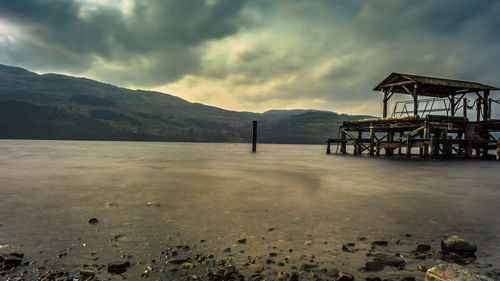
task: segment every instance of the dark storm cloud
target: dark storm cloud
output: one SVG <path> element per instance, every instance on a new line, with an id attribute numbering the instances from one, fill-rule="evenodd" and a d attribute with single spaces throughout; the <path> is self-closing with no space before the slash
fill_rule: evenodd
<path id="1" fill-rule="evenodd" d="M 499 84 L 500 71 L 497 66 L 500 62 L 499 37 L 496 30 L 500 23 L 500 2 L 492 0 L 466 1 L 453 1 L 449 0 L 437 1 L 425 0 L 421 1 L 399 0 L 373 0 L 342 7 L 335 7 L 340 4 L 333 1 L 323 5 L 317 4 L 316 14 L 311 18 L 309 8 L 293 9 L 295 13 L 304 13 L 299 22 L 290 22 L 290 26 L 298 32 L 294 35 L 307 43 L 282 48 L 282 52 L 290 52 L 292 57 L 302 62 L 292 67 L 270 68 L 279 72 L 274 76 L 283 76 L 296 74 L 300 78 L 291 83 L 283 83 L 275 87 L 270 95 L 247 95 L 242 98 L 257 102 L 263 102 L 266 98 L 286 101 L 298 99 L 317 98 L 323 99 L 333 106 L 342 104 L 351 105 L 374 102 L 378 103 L 380 96 L 370 90 L 391 72 L 403 72 L 478 81 L 495 85 Z M 319 68 L 324 68 L 319 75 L 310 75 Z M 337 13 L 348 12 L 352 17 L 346 20 L 345 15 Z M 264 72 L 263 80 L 270 73 Z M 289 7 L 283 9 L 290 11 Z"/>
<path id="2" fill-rule="evenodd" d="M 81 4 L 72 0 L 8 0 L 0 2 L 0 19 L 15 25 L 22 30 L 23 36 L 16 37 L 16 42 L 2 46 L 2 53 L 13 61 L 36 68 L 66 67 L 58 70 L 81 71 L 100 59 L 104 61 L 103 69 L 110 68 L 116 71 L 113 76 L 124 75 L 130 77 L 126 82 L 138 85 L 157 85 L 178 79 L 188 73 L 197 73 L 201 54 L 199 47 L 206 42 L 236 33 L 246 22 L 241 13 L 244 0 L 222 0 L 209 2 L 202 0 L 160 0 L 136 1 L 130 14 L 123 14 L 120 10 L 101 6 L 91 10 L 83 10 Z M 134 75 L 127 75 L 134 66 Z M 32 60 L 36 55 L 44 58 Z M 130 63 L 126 68 L 123 62 Z"/>
<path id="3" fill-rule="evenodd" d="M 132 8 L 125 13 L 113 6 L 98 5 L 90 9 L 76 0 L 2 0 L 0 4 L 0 23 L 5 22 L 16 27 L 15 40 L 0 40 L 0 59 L 4 62 L 40 70 L 88 74 L 100 80 L 133 87 L 150 87 L 174 84 L 180 96 L 189 91 L 189 97 L 201 102 L 209 101 L 218 106 L 243 110 L 267 110 L 261 104 L 281 107 L 295 104 L 312 107 L 318 104 L 324 109 L 347 111 L 354 106 L 364 106 L 363 111 L 372 104 L 377 110 L 362 113 L 378 114 L 380 95 L 370 90 L 391 72 L 402 72 L 477 81 L 499 86 L 500 40 L 497 29 L 500 24 L 500 1 L 496 0 L 372 0 L 368 1 L 312 0 L 218 0 L 136 0 Z"/>

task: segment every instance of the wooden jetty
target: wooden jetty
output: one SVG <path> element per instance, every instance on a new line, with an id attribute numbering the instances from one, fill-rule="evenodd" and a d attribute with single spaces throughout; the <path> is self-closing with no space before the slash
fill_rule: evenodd
<path id="1" fill-rule="evenodd" d="M 345 121 L 339 129 L 339 137 L 327 139 L 327 154 L 332 153 L 331 144 L 337 144 L 336 153 L 347 154 L 347 144 L 353 144 L 353 155 L 360 155 L 365 153 L 371 156 L 380 156 L 382 151 L 388 156 L 403 155 L 409 158 L 413 155 L 418 155 L 422 157 L 441 157 L 448 158 L 457 157 L 470 158 L 475 157 L 490 158 L 489 150 L 496 149 L 496 159 L 500 161 L 500 138 L 495 138 L 496 133 L 500 133 L 500 120 L 491 119 L 492 105 L 499 104 L 500 100 L 490 99 L 490 92 L 500 89 L 475 82 L 462 81 L 399 73 L 392 73 L 378 85 L 373 90 L 383 92 L 383 117 L 379 118 Z M 388 117 L 388 101 L 395 93 L 409 95 L 413 100 L 396 103 L 391 117 Z M 468 111 L 475 111 L 472 116 L 468 116 Z M 473 121 L 469 121 L 468 117 L 472 117 Z M 440 103 L 443 107 L 436 107 Z M 437 114 L 443 112 L 447 114 Z"/>

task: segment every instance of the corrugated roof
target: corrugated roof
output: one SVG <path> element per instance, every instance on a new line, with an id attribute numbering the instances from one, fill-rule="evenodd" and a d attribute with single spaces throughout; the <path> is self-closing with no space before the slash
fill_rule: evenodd
<path id="1" fill-rule="evenodd" d="M 475 82 L 432 77 L 419 75 L 399 73 L 392 73 L 375 87 L 373 91 L 382 91 L 383 89 L 392 87 L 392 91 L 398 93 L 408 94 L 404 87 L 412 85 L 417 84 L 418 86 L 418 95 L 433 96 L 445 96 L 464 93 L 465 92 L 469 92 L 489 90 L 491 91 L 495 90 L 499 90 L 498 88 Z M 413 87 L 409 90 L 413 90 Z"/>

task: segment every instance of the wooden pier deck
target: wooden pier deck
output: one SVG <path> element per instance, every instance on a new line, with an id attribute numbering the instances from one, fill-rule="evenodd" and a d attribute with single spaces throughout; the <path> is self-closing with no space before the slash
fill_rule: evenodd
<path id="1" fill-rule="evenodd" d="M 332 152 L 331 144 L 337 144 L 337 151 L 343 154 L 347 153 L 347 144 L 353 144 L 353 155 L 360 155 L 365 153 L 371 156 L 380 156 L 382 150 L 387 156 L 402 155 L 409 158 L 416 151 L 412 149 L 418 149 L 418 155 L 422 157 L 442 157 L 446 158 L 457 157 L 471 158 L 476 157 L 489 158 L 488 150 L 496 149 L 496 158 L 500 160 L 500 139 L 495 139 L 491 133 L 500 131 L 500 120 L 493 120 L 474 122 L 469 122 L 467 118 L 429 115 L 423 119 L 416 116 L 389 118 L 366 119 L 351 121 L 345 121 L 339 129 L 340 138 L 331 138 L 327 140 L 327 154 Z"/>
<path id="2" fill-rule="evenodd" d="M 489 150 L 496 149 L 496 159 L 500 161 L 500 138 L 496 139 L 500 134 L 500 120 L 491 119 L 493 104 L 500 104 L 500 100 L 495 100 L 490 97 L 490 92 L 499 90 L 498 88 L 474 82 L 447 79 L 400 73 L 392 73 L 372 90 L 383 92 L 383 117 L 351 121 L 345 121 L 339 129 L 339 137 L 327 139 L 327 153 L 331 153 L 331 144 L 337 144 L 336 152 L 347 153 L 347 144 L 352 144 L 355 156 L 366 153 L 372 156 L 380 156 L 382 150 L 387 156 L 404 155 L 409 158 L 418 150 L 418 155 L 422 157 L 460 157 L 467 158 L 478 157 L 486 159 L 490 158 Z M 392 117 L 388 117 L 388 101 L 395 94 L 411 95 L 412 101 L 402 102 L 403 107 L 397 111 L 398 101 L 395 105 Z M 476 112 L 471 116 L 476 121 L 469 121 L 467 112 L 471 110 Z M 435 103 L 442 103 L 445 108 L 434 108 Z M 445 115 L 431 115 L 436 112 L 445 112 Z M 463 112 L 463 117 L 456 116 L 459 110 Z M 419 100 L 421 96 L 432 98 Z"/>

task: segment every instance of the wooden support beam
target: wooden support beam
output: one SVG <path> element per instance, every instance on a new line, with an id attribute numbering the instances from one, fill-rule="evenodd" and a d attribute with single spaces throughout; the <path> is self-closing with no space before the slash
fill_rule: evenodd
<path id="1" fill-rule="evenodd" d="M 392 156 L 394 155 L 393 150 L 394 152 L 394 148 L 390 147 L 385 147 L 385 150 L 386 156 Z M 394 140 L 394 133 L 393 131 L 389 131 L 388 133 L 387 131 L 387 140 L 392 143 Z"/>
<path id="2" fill-rule="evenodd" d="M 449 97 L 450 103 L 450 114 L 453 118 L 455 115 L 455 109 L 456 105 L 455 104 L 455 100 L 454 96 L 450 96 L 452 97 Z"/>
<path id="3" fill-rule="evenodd" d="M 484 92 L 483 99 L 483 120 L 486 121 L 488 120 L 489 112 L 488 104 L 489 96 L 489 90 L 485 90 Z"/>
<path id="4" fill-rule="evenodd" d="M 479 122 L 481 119 L 481 103 L 482 99 L 479 97 L 476 101 L 476 105 L 477 117 L 476 121 Z"/>
<path id="5" fill-rule="evenodd" d="M 386 118 L 387 116 L 387 110 L 388 98 L 389 94 L 387 90 L 384 90 L 383 107 L 383 118 Z"/>
<path id="6" fill-rule="evenodd" d="M 414 115 L 417 116 L 418 116 L 418 101 L 417 88 L 417 84 L 414 84 L 413 94 L 414 104 Z"/>
<path id="7" fill-rule="evenodd" d="M 380 155 L 380 141 L 377 141 L 376 144 L 376 156 L 379 157 Z"/>
<path id="8" fill-rule="evenodd" d="M 331 144 L 330 141 L 327 141 L 327 149 L 326 153 L 329 154 L 331 154 L 331 147 L 330 149 Z"/>
<path id="9" fill-rule="evenodd" d="M 363 131 L 359 129 L 357 139 L 358 139 L 357 144 L 358 144 L 356 150 L 357 148 L 357 152 L 355 153 L 359 154 L 357 155 L 362 154 L 362 144 L 360 142 L 362 139 L 362 135 Z"/>
<path id="10" fill-rule="evenodd" d="M 423 131 L 423 138 L 427 138 L 426 139 L 430 137 L 430 128 L 428 127 L 428 123 L 426 120 L 424 123 L 424 127 L 425 127 Z M 424 144 L 423 153 L 424 158 L 428 158 L 429 154 L 429 144 Z"/>
<path id="11" fill-rule="evenodd" d="M 437 156 L 436 137 L 433 135 L 431 135 L 430 138 L 430 155 L 433 159 L 434 158 Z"/>
<path id="12" fill-rule="evenodd" d="M 446 140 L 445 149 L 444 147 L 445 153 L 445 157 L 447 158 L 451 158 L 452 156 L 452 138 L 451 136 L 447 136 Z"/>
<path id="13" fill-rule="evenodd" d="M 344 141 L 341 143 L 341 147 L 340 150 L 342 154 L 346 154 L 346 142 Z M 341 132 L 341 140 L 347 140 L 346 139 L 346 132 L 342 127 L 340 128 Z"/>
<path id="14" fill-rule="evenodd" d="M 488 150 L 489 150 L 488 146 L 488 142 L 487 142 L 483 144 L 482 145 L 482 157 L 483 159 L 487 159 L 488 157 Z M 488 138 L 487 136 L 486 138 Z"/>
<path id="15" fill-rule="evenodd" d="M 415 81 L 401 81 L 403 82 L 398 82 L 386 84 L 381 86 L 380 88 L 387 88 L 391 87 L 404 85 L 408 84 L 415 83 Z"/>
<path id="16" fill-rule="evenodd" d="M 402 85 L 402 87 L 409 95 L 413 96 L 413 94 L 406 86 Z"/>
<path id="17" fill-rule="evenodd" d="M 464 96 L 463 101 L 463 117 L 466 118 L 467 118 L 467 100 Z"/>
<path id="18" fill-rule="evenodd" d="M 464 147 L 465 153 L 465 157 L 468 158 L 472 158 L 473 152 L 473 140 L 475 136 L 475 132 L 476 126 L 469 124 L 467 124 L 465 130 L 464 138 L 465 142 L 465 149 Z"/>
<path id="19" fill-rule="evenodd" d="M 406 158 L 411 158 L 411 151 L 412 145 L 411 141 L 412 137 L 409 133 L 407 136 L 406 143 Z"/>
<path id="20" fill-rule="evenodd" d="M 398 148 L 398 155 L 402 155 L 402 147 L 401 144 Z M 398 139 L 400 143 L 400 139 L 401 140 L 404 133 L 405 132 L 400 131 L 399 133 L 399 137 Z"/>
<path id="21" fill-rule="evenodd" d="M 492 104 L 492 100 L 491 97 L 488 101 L 488 114 L 487 116 L 488 120 L 491 120 Z"/>
<path id="22" fill-rule="evenodd" d="M 420 147 L 419 149 L 419 153 L 420 157 L 423 157 L 424 155 L 424 147 Z M 422 139 L 424 135 L 424 132 L 422 131 L 420 131 L 419 136 L 420 139 Z"/>
<path id="23" fill-rule="evenodd" d="M 370 156 L 374 156 L 374 152 L 375 138 L 375 133 L 374 128 L 372 123 L 370 123 L 369 132 L 370 143 L 369 148 L 369 154 Z"/>

